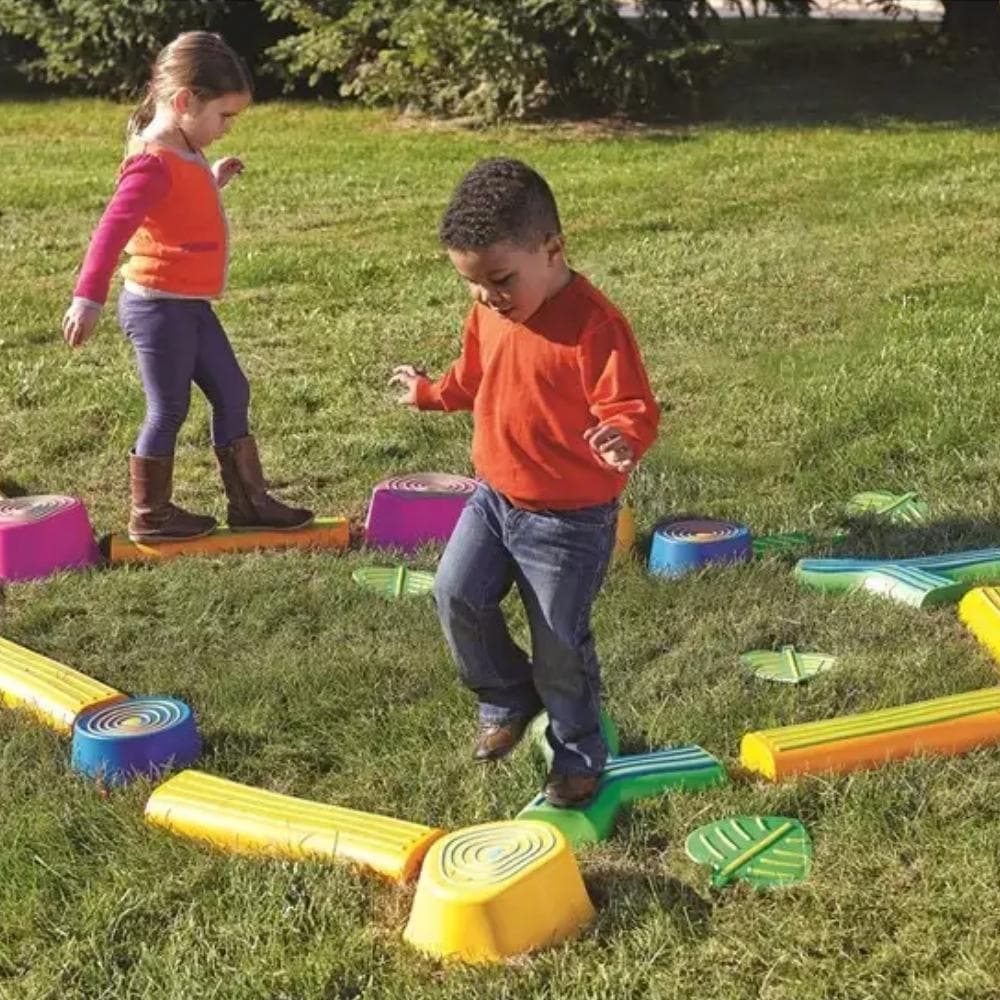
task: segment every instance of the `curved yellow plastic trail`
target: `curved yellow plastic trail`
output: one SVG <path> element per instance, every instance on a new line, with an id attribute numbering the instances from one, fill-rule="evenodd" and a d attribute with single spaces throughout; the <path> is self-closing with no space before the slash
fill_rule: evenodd
<path id="1" fill-rule="evenodd" d="M 853 770 L 879 766 L 889 761 L 920 754 L 957 754 L 982 746 L 1000 743 L 1000 686 L 872 712 L 745 734 L 741 743 L 741 763 L 748 769 L 774 780 L 796 774 L 817 773 L 845 773 Z"/>
<path id="2" fill-rule="evenodd" d="M 371 869 L 395 881 L 404 881 L 415 875 L 430 845 L 443 835 L 444 831 L 401 820 L 310 801 L 244 785 L 192 769 L 183 771 L 162 784 L 151 794 L 145 809 L 146 821 L 181 835 L 211 843 L 220 848 L 246 854 L 260 854 L 293 859 L 346 860 Z"/>
<path id="3" fill-rule="evenodd" d="M 478 963 L 493 962 L 569 938 L 595 914 L 567 840 L 555 826 L 535 820 L 516 820 L 469 827 L 448 834 L 432 845 L 423 865 L 404 939 L 429 955 Z"/>
<path id="4" fill-rule="evenodd" d="M 0 700 L 9 707 L 26 709 L 47 725 L 66 736 L 71 734 L 74 721 L 83 710 L 123 699 L 126 695 L 111 687 L 50 659 L 0 637 Z"/>
<path id="5" fill-rule="evenodd" d="M 350 542 L 348 521 L 344 518 L 317 518 L 304 528 L 289 531 L 261 530 L 233 531 L 227 528 L 221 528 L 201 538 L 183 541 L 150 544 L 133 542 L 124 534 L 111 535 L 108 557 L 111 563 L 134 562 L 168 559 L 183 555 L 199 555 L 206 556 L 263 549 L 312 548 L 346 549 Z"/>
<path id="6" fill-rule="evenodd" d="M 959 607 L 959 617 L 963 622 L 999 662 L 1000 660 L 1000 588 L 992 587 L 981 587 L 969 591 L 961 601 Z"/>

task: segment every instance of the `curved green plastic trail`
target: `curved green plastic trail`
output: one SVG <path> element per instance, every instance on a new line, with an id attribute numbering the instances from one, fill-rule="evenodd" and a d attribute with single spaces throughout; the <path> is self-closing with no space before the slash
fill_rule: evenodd
<path id="1" fill-rule="evenodd" d="M 837 530 L 827 537 L 812 532 L 800 531 L 783 532 L 752 537 L 752 544 L 754 558 L 764 558 L 770 556 L 781 556 L 809 546 L 824 544 L 838 545 L 848 537 L 847 531 Z"/>
<path id="2" fill-rule="evenodd" d="M 926 607 L 956 601 L 975 584 L 1000 583 L 1000 547 L 899 560 L 805 559 L 798 561 L 794 572 L 797 578 L 806 585 L 825 592 L 864 590 L 916 607 Z"/>
<path id="3" fill-rule="evenodd" d="M 717 821 L 699 828 L 689 835 L 685 844 L 686 854 L 697 863 L 712 867 L 711 884 L 716 887 L 723 887 L 738 879 L 760 888 L 791 885 L 802 881 L 808 876 L 812 854 L 811 840 L 804 826 L 798 820 L 777 816 L 738 816 Z"/>
<path id="4" fill-rule="evenodd" d="M 549 804 L 543 795 L 539 795 L 518 814 L 518 819 L 534 819 L 547 822 L 558 827 L 573 846 L 605 840 L 611 835 L 619 809 L 637 799 L 656 796 L 672 790 L 697 790 L 725 783 L 727 779 L 726 771 L 718 760 L 698 746 L 686 745 L 645 754 L 617 757 L 610 760 L 601 778 L 596 794 L 589 804 L 582 808 L 558 808 Z"/>

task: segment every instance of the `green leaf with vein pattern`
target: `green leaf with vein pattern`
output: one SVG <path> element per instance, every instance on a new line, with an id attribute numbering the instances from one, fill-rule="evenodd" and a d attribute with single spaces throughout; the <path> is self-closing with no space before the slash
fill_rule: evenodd
<path id="1" fill-rule="evenodd" d="M 787 645 L 777 651 L 769 650 L 758 650 L 745 653 L 740 656 L 740 661 L 758 677 L 781 683 L 800 684 L 819 673 L 831 669 L 836 662 L 836 657 L 822 653 L 799 653 L 793 646 Z"/>
<path id="2" fill-rule="evenodd" d="M 688 836 L 685 846 L 687 855 L 697 863 L 712 866 L 711 884 L 722 888 L 738 878 L 757 888 L 792 885 L 802 881 L 808 876 L 812 854 L 811 840 L 805 828 L 798 820 L 777 816 L 736 816 L 717 821 L 699 828 Z"/>
<path id="3" fill-rule="evenodd" d="M 412 570 L 402 566 L 397 567 L 365 567 L 355 570 L 352 574 L 352 579 L 359 584 L 388 598 L 397 598 L 403 596 L 420 596 L 428 594 L 433 590 L 434 574 L 426 571 Z"/>
<path id="4" fill-rule="evenodd" d="M 845 510 L 848 515 L 859 516 L 868 515 L 894 524 L 917 525 L 925 524 L 930 513 L 928 504 L 915 492 L 896 494 L 888 492 L 875 491 L 857 494 L 848 501 Z"/>

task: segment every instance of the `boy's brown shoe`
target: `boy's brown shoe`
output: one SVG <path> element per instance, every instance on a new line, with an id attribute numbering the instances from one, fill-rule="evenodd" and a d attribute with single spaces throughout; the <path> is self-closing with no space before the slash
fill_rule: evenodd
<path id="1" fill-rule="evenodd" d="M 561 808 L 579 807 L 587 804 L 594 797 L 601 776 L 575 773 L 564 773 L 551 771 L 546 781 L 544 792 L 547 801 L 550 805 Z"/>
<path id="2" fill-rule="evenodd" d="M 487 724 L 481 723 L 477 732 L 474 757 L 477 762 L 486 762 L 498 760 L 508 755 L 522 738 L 528 726 L 529 719 L 516 718 L 501 724 Z"/>

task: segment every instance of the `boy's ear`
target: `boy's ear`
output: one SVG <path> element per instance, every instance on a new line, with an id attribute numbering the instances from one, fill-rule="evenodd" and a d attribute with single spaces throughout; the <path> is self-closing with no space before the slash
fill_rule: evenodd
<path id="1" fill-rule="evenodd" d="M 561 234 L 553 234 L 546 237 L 544 244 L 548 262 L 552 264 L 565 253 L 565 248 L 566 244 L 565 237 Z"/>

